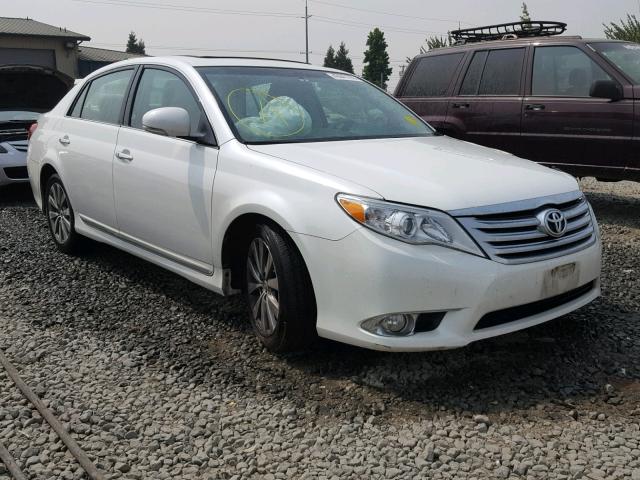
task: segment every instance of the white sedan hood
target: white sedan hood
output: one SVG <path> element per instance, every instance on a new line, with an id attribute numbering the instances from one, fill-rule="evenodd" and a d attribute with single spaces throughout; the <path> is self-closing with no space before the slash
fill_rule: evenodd
<path id="1" fill-rule="evenodd" d="M 428 137 L 256 145 L 248 146 L 253 150 L 331 174 L 364 186 L 374 191 L 387 200 L 446 210 L 453 210 L 522 200 L 574 191 L 579 188 L 575 179 L 567 174 L 547 168 L 504 152 L 449 138 L 445 136 Z"/>

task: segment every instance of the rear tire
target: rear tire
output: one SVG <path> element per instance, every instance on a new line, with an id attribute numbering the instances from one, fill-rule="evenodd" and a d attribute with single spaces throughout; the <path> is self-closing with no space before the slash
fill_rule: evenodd
<path id="1" fill-rule="evenodd" d="M 265 224 L 259 224 L 249 242 L 245 258 L 245 288 L 253 330 L 263 345 L 272 352 L 284 352 L 300 350 L 308 346 L 317 338 L 316 325 L 316 304 L 310 277 L 303 259 L 292 241 L 284 232 Z"/>
<path id="2" fill-rule="evenodd" d="M 57 174 L 53 174 L 46 182 L 45 191 L 43 198 L 44 211 L 52 238 L 57 248 L 62 252 L 68 254 L 73 254 L 79 252 L 83 238 L 76 231 L 74 226 L 75 218 L 71 204 L 65 188 L 60 178 Z"/>

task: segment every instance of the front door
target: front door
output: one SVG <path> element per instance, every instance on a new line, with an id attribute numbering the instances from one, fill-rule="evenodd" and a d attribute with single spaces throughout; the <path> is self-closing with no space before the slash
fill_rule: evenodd
<path id="1" fill-rule="evenodd" d="M 121 235 L 128 241 L 151 252 L 205 274 L 212 274 L 212 239 L 211 224 L 213 182 L 219 149 L 187 139 L 171 138 L 142 130 L 142 117 L 147 111 L 162 107 L 180 107 L 186 109 L 192 121 L 192 132 L 206 131 L 205 138 L 213 136 L 205 116 L 196 97 L 183 78 L 168 70 L 147 67 L 142 72 L 131 107 L 129 117 L 120 131 L 114 164 L 114 189 L 117 219 Z"/>
<path id="2" fill-rule="evenodd" d="M 489 50 L 481 50 L 474 52 L 458 90 L 457 95 L 449 102 L 447 114 L 447 130 L 452 136 L 475 143 L 512 152 L 518 148 L 520 133 L 524 62 L 526 47 L 518 47 Z"/>
<path id="3" fill-rule="evenodd" d="M 590 93 L 593 83 L 598 80 L 616 80 L 585 51 L 576 46 L 535 46 L 530 92 L 523 102 L 522 144 L 528 158 L 542 163 L 557 165 L 576 175 L 606 175 L 607 171 L 616 170 L 622 175 L 625 167 L 630 162 L 634 109 L 633 98 L 613 102 L 609 99 L 591 98 Z"/>
<path id="4" fill-rule="evenodd" d="M 116 229 L 117 225 L 114 206 L 112 169 L 114 153 L 117 141 L 124 98 L 133 75 L 134 69 L 126 69 L 100 76 L 87 85 L 76 101 L 69 115 L 61 121 L 55 141 L 64 171 L 60 173 L 69 193 L 71 202 L 77 214 L 85 221 Z"/>

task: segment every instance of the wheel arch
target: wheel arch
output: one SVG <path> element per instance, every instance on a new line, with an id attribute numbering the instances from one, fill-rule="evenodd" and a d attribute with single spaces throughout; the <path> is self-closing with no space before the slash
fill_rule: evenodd
<path id="1" fill-rule="evenodd" d="M 230 285 L 233 289 L 242 290 L 244 282 L 242 281 L 244 265 L 244 255 L 257 225 L 261 224 L 265 224 L 277 230 L 289 239 L 300 255 L 306 267 L 306 262 L 299 248 L 288 233 L 286 228 L 273 218 L 263 213 L 253 212 L 245 212 L 235 217 L 229 224 L 225 230 L 221 245 L 221 260 L 223 268 L 231 272 Z"/>
<path id="2" fill-rule="evenodd" d="M 40 170 L 39 181 L 40 193 L 40 197 L 42 204 L 41 208 L 44 212 L 45 204 L 45 188 L 48 181 L 51 176 L 58 173 L 56 169 L 49 163 L 45 163 Z"/>

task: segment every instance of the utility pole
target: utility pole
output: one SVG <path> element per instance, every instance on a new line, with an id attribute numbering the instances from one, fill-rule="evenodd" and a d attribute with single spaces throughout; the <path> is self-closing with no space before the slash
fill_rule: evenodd
<path id="1" fill-rule="evenodd" d="M 305 17 L 304 15 L 305 23 L 305 51 L 306 63 L 309 64 L 309 36 L 308 21 L 311 16 L 308 13 L 308 0 L 305 0 Z"/>

